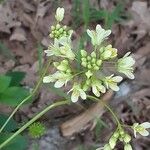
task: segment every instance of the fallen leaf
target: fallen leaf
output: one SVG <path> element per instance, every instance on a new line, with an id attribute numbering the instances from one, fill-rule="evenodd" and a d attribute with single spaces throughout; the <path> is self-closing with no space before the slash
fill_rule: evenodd
<path id="1" fill-rule="evenodd" d="M 23 28 L 19 27 L 17 28 L 15 28 L 10 38 L 10 41 L 16 40 L 17 41 L 23 42 L 27 40 L 26 38 L 26 34 Z"/>

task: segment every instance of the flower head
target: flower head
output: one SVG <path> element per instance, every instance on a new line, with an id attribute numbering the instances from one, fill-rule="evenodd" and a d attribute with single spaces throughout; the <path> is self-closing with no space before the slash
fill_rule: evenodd
<path id="1" fill-rule="evenodd" d="M 134 75 L 133 72 L 134 68 L 133 70 L 133 65 L 135 64 L 135 60 L 131 57 L 133 56 L 129 56 L 130 54 L 130 52 L 129 52 L 125 54 L 124 57 L 119 59 L 117 63 L 117 68 L 118 72 L 123 73 L 129 78 L 132 79 L 134 79 Z"/>
<path id="2" fill-rule="evenodd" d="M 117 49 L 116 48 L 112 48 L 112 45 L 107 45 L 109 46 L 103 47 L 100 49 L 101 56 L 100 54 L 102 60 L 106 60 L 114 58 L 117 56 Z"/>
<path id="3" fill-rule="evenodd" d="M 54 55 L 54 56 L 67 58 L 73 60 L 74 60 L 75 56 L 74 52 L 73 54 L 70 38 L 72 37 L 68 36 L 70 37 L 63 37 L 59 39 L 55 39 L 54 42 L 54 44 L 51 44 L 48 48 L 48 50 L 45 50 L 45 52 L 47 56 L 51 56 Z"/>
<path id="4" fill-rule="evenodd" d="M 61 7 L 57 8 L 55 17 L 58 22 L 61 22 L 63 20 L 64 16 L 64 12 L 65 12 L 64 8 L 59 8 Z"/>
<path id="5" fill-rule="evenodd" d="M 113 73 L 112 75 L 104 78 L 104 83 L 106 86 L 106 87 L 111 89 L 115 91 L 118 91 L 119 90 L 119 86 L 118 88 L 117 83 L 121 82 L 123 78 L 120 76 L 116 76 L 114 77 Z"/>
<path id="6" fill-rule="evenodd" d="M 72 92 L 71 99 L 72 102 L 77 102 L 80 96 L 84 101 L 86 99 L 86 95 L 85 91 L 81 88 L 81 84 L 77 83 L 74 83 L 73 87 L 72 88 L 69 92 L 73 91 Z"/>
<path id="7" fill-rule="evenodd" d="M 136 134 L 137 132 L 143 136 L 148 136 L 149 134 L 149 132 L 145 129 L 149 129 L 150 127 L 150 123 L 149 122 L 145 122 L 141 124 L 137 123 L 134 123 L 132 127 L 134 131 L 134 135 L 136 138 Z"/>
<path id="8" fill-rule="evenodd" d="M 95 45 L 99 45 L 111 34 L 111 30 L 105 30 L 99 25 L 96 26 L 96 32 L 95 30 L 91 30 L 87 29 L 87 33 L 91 38 L 92 43 L 95 47 Z"/>

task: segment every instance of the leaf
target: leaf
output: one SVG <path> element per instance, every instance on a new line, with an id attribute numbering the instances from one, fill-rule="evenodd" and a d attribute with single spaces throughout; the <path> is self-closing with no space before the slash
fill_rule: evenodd
<path id="1" fill-rule="evenodd" d="M 5 74 L 10 77 L 11 77 L 11 81 L 10 86 L 18 86 L 20 83 L 24 78 L 26 73 L 25 72 L 15 71 L 10 71 Z"/>
<path id="2" fill-rule="evenodd" d="M 8 87 L 9 86 L 11 81 L 11 77 L 6 76 L 4 75 L 0 75 L 0 93 L 4 92 Z"/>
<path id="3" fill-rule="evenodd" d="M 3 148 L 0 150 L 26 150 L 28 146 L 28 142 L 26 138 L 20 135 L 16 136 L 10 143 L 7 144 L 9 145 L 7 145 Z M 1 133 L 0 136 L 0 143 L 1 143 L 8 139 L 12 134 L 11 133 L 7 134 L 5 133 Z"/>
<path id="4" fill-rule="evenodd" d="M 3 92 L 0 96 L 0 103 L 1 103 L 12 106 L 17 106 L 23 99 L 29 95 L 29 91 L 27 89 L 20 87 L 9 87 L 8 89 Z M 29 101 L 28 99 L 28 101 L 27 104 Z"/>
<path id="5" fill-rule="evenodd" d="M 10 120 L 7 124 L 3 130 L 5 132 L 11 132 L 17 129 L 17 127 L 18 127 L 16 122 L 12 119 L 10 119 Z M 2 127 L 5 122 L 8 118 L 9 117 L 3 114 L 0 114 L 0 127 Z"/>

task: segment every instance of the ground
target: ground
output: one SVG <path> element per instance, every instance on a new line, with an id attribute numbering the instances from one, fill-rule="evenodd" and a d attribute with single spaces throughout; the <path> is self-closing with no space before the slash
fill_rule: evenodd
<path id="1" fill-rule="evenodd" d="M 50 0 L 3 0 L 0 5 L 0 42 L 8 48 L 7 53 L 0 45 L 0 74 L 3 74 L 10 70 L 14 70 L 26 72 L 26 76 L 22 83 L 22 86 L 32 89 L 37 82 L 39 73 L 38 50 L 42 46 L 42 50 L 46 49 L 51 41 L 49 37 L 49 29 L 54 21 L 54 16 L 56 8 L 60 6 L 65 8 L 66 12 L 64 23 L 69 26 L 74 24 L 72 9 L 74 7 L 75 1 L 71 0 L 58 1 Z M 128 1 L 130 0 L 125 0 L 124 4 L 125 10 L 124 12 L 128 17 L 118 22 L 114 22 L 112 26 L 112 34 L 109 42 L 118 49 L 120 56 L 124 55 L 127 51 L 131 51 L 136 61 L 135 70 L 135 80 L 124 79 L 120 86 L 120 91 L 113 94 L 107 93 L 110 104 L 114 110 L 118 115 L 122 122 L 130 125 L 136 122 L 150 121 L 150 79 L 149 77 L 150 71 L 150 0 L 137 1 L 137 0 Z M 81 107 L 78 105 L 65 106 L 49 112 L 39 120 L 45 123 L 47 128 L 47 133 L 42 137 L 40 139 L 32 140 L 30 150 L 35 143 L 40 144 L 40 149 L 48 150 L 72 150 L 87 149 L 91 150 L 90 146 L 100 146 L 107 141 L 110 135 L 109 133 L 114 129 L 114 123 L 109 112 L 104 111 L 101 115 L 97 114 L 110 128 L 102 128 L 96 136 L 95 131 L 96 128 L 91 118 L 89 118 L 88 122 L 75 122 L 74 127 L 75 127 L 74 131 L 70 131 L 70 127 L 67 132 L 63 127 L 69 122 L 69 123 L 82 116 L 82 113 L 87 113 L 90 109 L 91 102 L 80 102 Z M 53 103 L 55 100 L 61 98 L 51 89 L 47 89 L 46 86 L 42 86 L 35 98 L 33 104 L 30 105 L 23 108 L 15 115 L 15 119 L 19 122 L 26 121 L 49 104 Z M 120 2 L 116 0 L 94 0 L 90 2 L 92 7 L 96 9 L 104 9 L 111 10 Z M 150 150 L 150 138 L 138 136 L 138 138 L 133 140 L 132 144 L 135 150 Z M 76 31 L 74 34 L 74 40 L 77 41 L 82 34 L 84 29 L 84 24 L 82 22 L 74 27 Z M 90 28 L 94 28 L 97 23 L 104 25 L 104 21 L 101 19 L 93 21 L 89 23 Z M 10 113 L 13 109 L 0 104 L 1 112 Z M 121 144 L 119 144 L 117 150 L 122 150 Z M 46 60 L 44 53 L 43 54 L 44 60 Z M 67 133 L 70 135 L 66 137 Z"/>

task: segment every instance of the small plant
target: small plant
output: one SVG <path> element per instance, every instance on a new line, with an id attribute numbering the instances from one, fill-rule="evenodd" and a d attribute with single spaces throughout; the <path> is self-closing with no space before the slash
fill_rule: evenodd
<path id="1" fill-rule="evenodd" d="M 59 90 L 64 86 L 69 85 L 70 89 L 68 89 L 67 95 L 62 95 L 67 99 L 63 101 L 59 101 L 48 106 L 25 124 L 18 130 L 0 145 L 0 150 L 4 147 L 19 134 L 29 127 L 30 132 L 34 136 L 41 135 L 45 130 L 41 124 L 33 123 L 36 121 L 43 115 L 51 109 L 60 106 L 76 102 L 80 99 L 87 100 L 100 101 L 102 105 L 104 105 L 112 115 L 114 118 L 116 123 L 116 127 L 115 131 L 111 134 L 110 138 L 107 144 L 102 147 L 97 149 L 98 150 L 102 149 L 105 150 L 113 150 L 119 140 L 124 144 L 124 150 L 132 150 L 131 142 L 132 136 L 127 132 L 126 127 L 132 129 L 136 138 L 136 133 L 139 133 L 144 136 L 148 136 L 150 134 L 146 129 L 150 128 L 150 122 L 141 123 L 143 124 L 136 123 L 131 126 L 122 124 L 122 123 L 117 116 L 109 106 L 102 100 L 99 97 L 109 89 L 116 91 L 120 90 L 118 84 L 123 80 L 122 74 L 126 75 L 129 79 L 134 79 L 133 68 L 135 61 L 130 54 L 130 52 L 126 53 L 122 58 L 118 58 L 117 49 L 112 47 L 112 45 L 104 43 L 104 42 L 108 37 L 111 33 L 111 30 L 105 30 L 98 24 L 94 30 L 87 29 L 87 33 L 91 40 L 91 47 L 92 47 L 90 52 L 85 48 L 77 50 L 76 51 L 76 47 L 73 47 L 71 35 L 72 36 L 73 31 L 68 27 L 63 25 L 62 22 L 65 12 L 63 8 L 57 8 L 55 17 L 57 22 L 51 27 L 50 37 L 55 41 L 50 44 L 47 50 L 45 50 L 46 55 L 48 58 L 48 62 L 42 73 L 41 77 L 38 82 L 35 88 L 27 98 L 23 99 L 21 103 L 19 104 L 6 121 L 0 131 L 4 130 L 7 124 L 22 104 L 29 100 L 36 92 L 38 88 L 42 82 L 46 83 L 51 86 L 53 82 L 55 88 Z M 54 72 L 48 73 L 48 67 L 52 64 Z M 89 91 L 92 91 L 93 95 L 88 95 Z M 81 57 L 78 57 L 77 51 L 78 51 Z M 113 73 L 110 71 L 113 67 Z"/>

